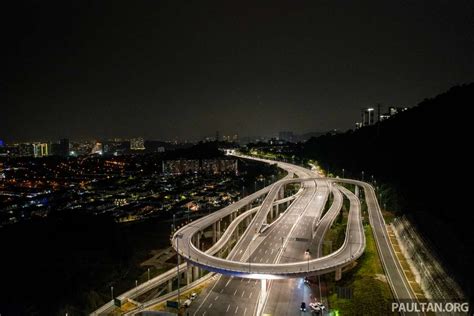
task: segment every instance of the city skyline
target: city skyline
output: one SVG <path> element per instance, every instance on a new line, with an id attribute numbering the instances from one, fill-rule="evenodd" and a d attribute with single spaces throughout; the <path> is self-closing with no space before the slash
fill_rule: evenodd
<path id="1" fill-rule="evenodd" d="M 241 135 L 276 135 L 279 131 L 290 130 L 298 134 L 311 131 L 344 130 L 354 127 L 354 118 L 360 117 L 360 109 L 375 105 L 413 107 L 429 95 L 433 97 L 455 85 L 472 81 L 474 51 L 470 14 L 473 4 L 467 1 L 451 3 L 427 1 L 401 4 L 366 1 L 341 8 L 337 3 L 321 3 L 308 6 L 304 3 L 278 2 L 269 7 L 255 5 L 248 7 L 226 3 L 203 5 L 159 2 L 143 4 L 75 3 L 11 3 L 7 8 L 11 30 L 5 37 L 6 48 L 2 53 L 0 138 L 9 141 L 35 139 L 84 139 L 140 136 L 149 139 L 201 139 L 220 130 L 223 134 L 234 133 Z"/>

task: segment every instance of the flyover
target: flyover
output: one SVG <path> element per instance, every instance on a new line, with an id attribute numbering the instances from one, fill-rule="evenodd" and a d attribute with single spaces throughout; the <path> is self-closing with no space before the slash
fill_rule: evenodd
<path id="1" fill-rule="evenodd" d="M 261 313 L 266 302 L 267 285 L 265 280 L 296 278 L 303 276 L 323 274 L 336 271 L 336 278 L 340 278 L 342 269 L 362 255 L 365 245 L 365 237 L 362 224 L 359 191 L 363 191 L 370 222 L 384 269 L 395 299 L 416 299 L 390 244 L 383 219 L 373 187 L 367 183 L 351 179 L 327 178 L 322 179 L 306 168 L 286 163 L 240 156 L 247 159 L 254 159 L 274 164 L 288 172 L 288 176 L 220 210 L 180 228 L 172 237 L 172 245 L 187 263 L 179 265 L 178 271 L 190 270 L 192 266 L 219 273 L 219 278 L 214 287 L 220 288 L 221 293 L 227 289 L 231 289 L 246 303 L 234 305 L 236 314 L 240 305 L 241 313 L 248 303 L 257 308 L 252 313 L 257 314 Z M 350 200 L 350 207 L 346 235 L 343 245 L 333 253 L 320 257 L 321 241 L 342 207 L 341 192 Z M 121 295 L 121 297 L 133 297 L 163 282 L 170 281 L 176 274 L 176 269 L 173 269 L 135 289 Z M 213 227 L 216 242 L 206 251 L 200 250 L 199 239 L 200 232 Z M 296 239 L 302 235 L 306 236 L 310 246 L 316 249 L 314 256 L 301 257 L 301 252 L 297 246 Z M 266 221 L 273 216 L 275 205 L 292 202 L 287 210 L 270 225 L 266 225 Z M 291 183 L 300 183 L 301 189 L 296 195 L 285 198 L 282 194 L 282 188 Z M 239 291 L 239 283 L 257 284 L 259 278 L 262 285 L 251 292 Z M 334 197 L 332 205 L 321 219 L 322 208 L 330 191 Z M 216 231 L 219 221 L 225 217 L 230 217 L 232 222 L 221 235 L 221 228 Z M 238 241 L 226 256 L 222 257 L 222 251 L 230 241 L 237 237 Z M 341 183 L 354 185 L 354 193 L 336 184 Z M 251 207 L 253 201 L 264 197 L 263 203 L 256 207 Z M 245 222 L 245 231 L 240 235 L 238 226 Z M 215 313 L 217 307 L 210 304 L 206 307 Z M 232 305 L 223 304 L 224 312 L 228 312 Z M 151 306 L 151 302 L 146 302 L 142 307 Z M 220 275 L 231 276 L 221 279 Z M 188 287 L 194 283 L 187 282 Z M 204 305 L 203 301 L 197 311 Z M 246 282 L 241 278 L 248 278 Z"/>

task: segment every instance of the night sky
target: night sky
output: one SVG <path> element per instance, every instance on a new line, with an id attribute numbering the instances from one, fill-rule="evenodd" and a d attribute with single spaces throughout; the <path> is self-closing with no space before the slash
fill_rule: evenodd
<path id="1" fill-rule="evenodd" d="M 83 139 L 142 136 L 151 139 L 197 139 L 216 134 L 262 135 L 271 136 L 284 129 L 298 133 L 352 128 L 360 116 L 360 108 L 376 104 L 412 107 L 425 98 L 444 92 L 452 86 L 474 81 L 474 1 L 324 1 L 264 1 L 257 5 L 242 1 L 153 1 L 68 1 L 19 1 L 1 8 L 2 38 L 0 80 L 0 138 L 9 141 L 52 140 L 64 137 Z"/>

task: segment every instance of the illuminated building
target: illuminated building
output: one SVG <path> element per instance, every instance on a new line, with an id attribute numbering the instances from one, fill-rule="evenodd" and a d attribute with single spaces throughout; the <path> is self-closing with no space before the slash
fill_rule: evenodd
<path id="1" fill-rule="evenodd" d="M 34 157 L 41 157 L 48 156 L 49 154 L 49 147 L 47 143 L 34 143 L 33 146 L 33 153 Z"/>
<path id="2" fill-rule="evenodd" d="M 373 125 L 375 122 L 375 112 L 374 108 L 367 108 L 362 110 L 362 126 L 366 126 Z"/>
<path id="3" fill-rule="evenodd" d="M 144 139 L 142 138 L 133 138 L 131 139 L 130 140 L 130 149 L 133 150 L 144 150 L 145 148 L 144 143 Z"/>
<path id="4" fill-rule="evenodd" d="M 91 152 L 93 154 L 97 154 L 102 155 L 103 153 L 103 146 L 101 142 L 96 142 Z"/>

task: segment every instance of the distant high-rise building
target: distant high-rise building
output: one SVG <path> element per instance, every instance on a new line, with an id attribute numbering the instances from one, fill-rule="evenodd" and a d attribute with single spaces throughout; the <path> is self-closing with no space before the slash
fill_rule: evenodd
<path id="1" fill-rule="evenodd" d="M 51 144 L 50 153 L 53 155 L 62 156 L 64 157 L 69 156 L 70 150 L 70 144 L 68 139 L 62 139 L 58 142 L 60 143 L 53 143 Z"/>
<path id="2" fill-rule="evenodd" d="M 18 155 L 21 156 L 34 156 L 34 147 L 32 144 L 26 143 L 20 143 L 22 144 L 18 144 Z"/>
<path id="3" fill-rule="evenodd" d="M 140 138 L 134 138 L 130 139 L 130 149 L 133 150 L 145 150 L 144 141 L 144 139 L 139 137 Z"/>
<path id="4" fill-rule="evenodd" d="M 34 157 L 44 157 L 49 155 L 49 147 L 47 143 L 34 143 L 33 146 L 33 153 Z"/>
<path id="5" fill-rule="evenodd" d="M 289 142 L 293 142 L 295 140 L 294 133 L 290 131 L 280 131 L 279 134 L 279 140 L 281 140 Z"/>
<path id="6" fill-rule="evenodd" d="M 362 126 L 366 126 L 373 125 L 375 122 L 375 112 L 374 108 L 367 108 L 362 110 Z"/>

